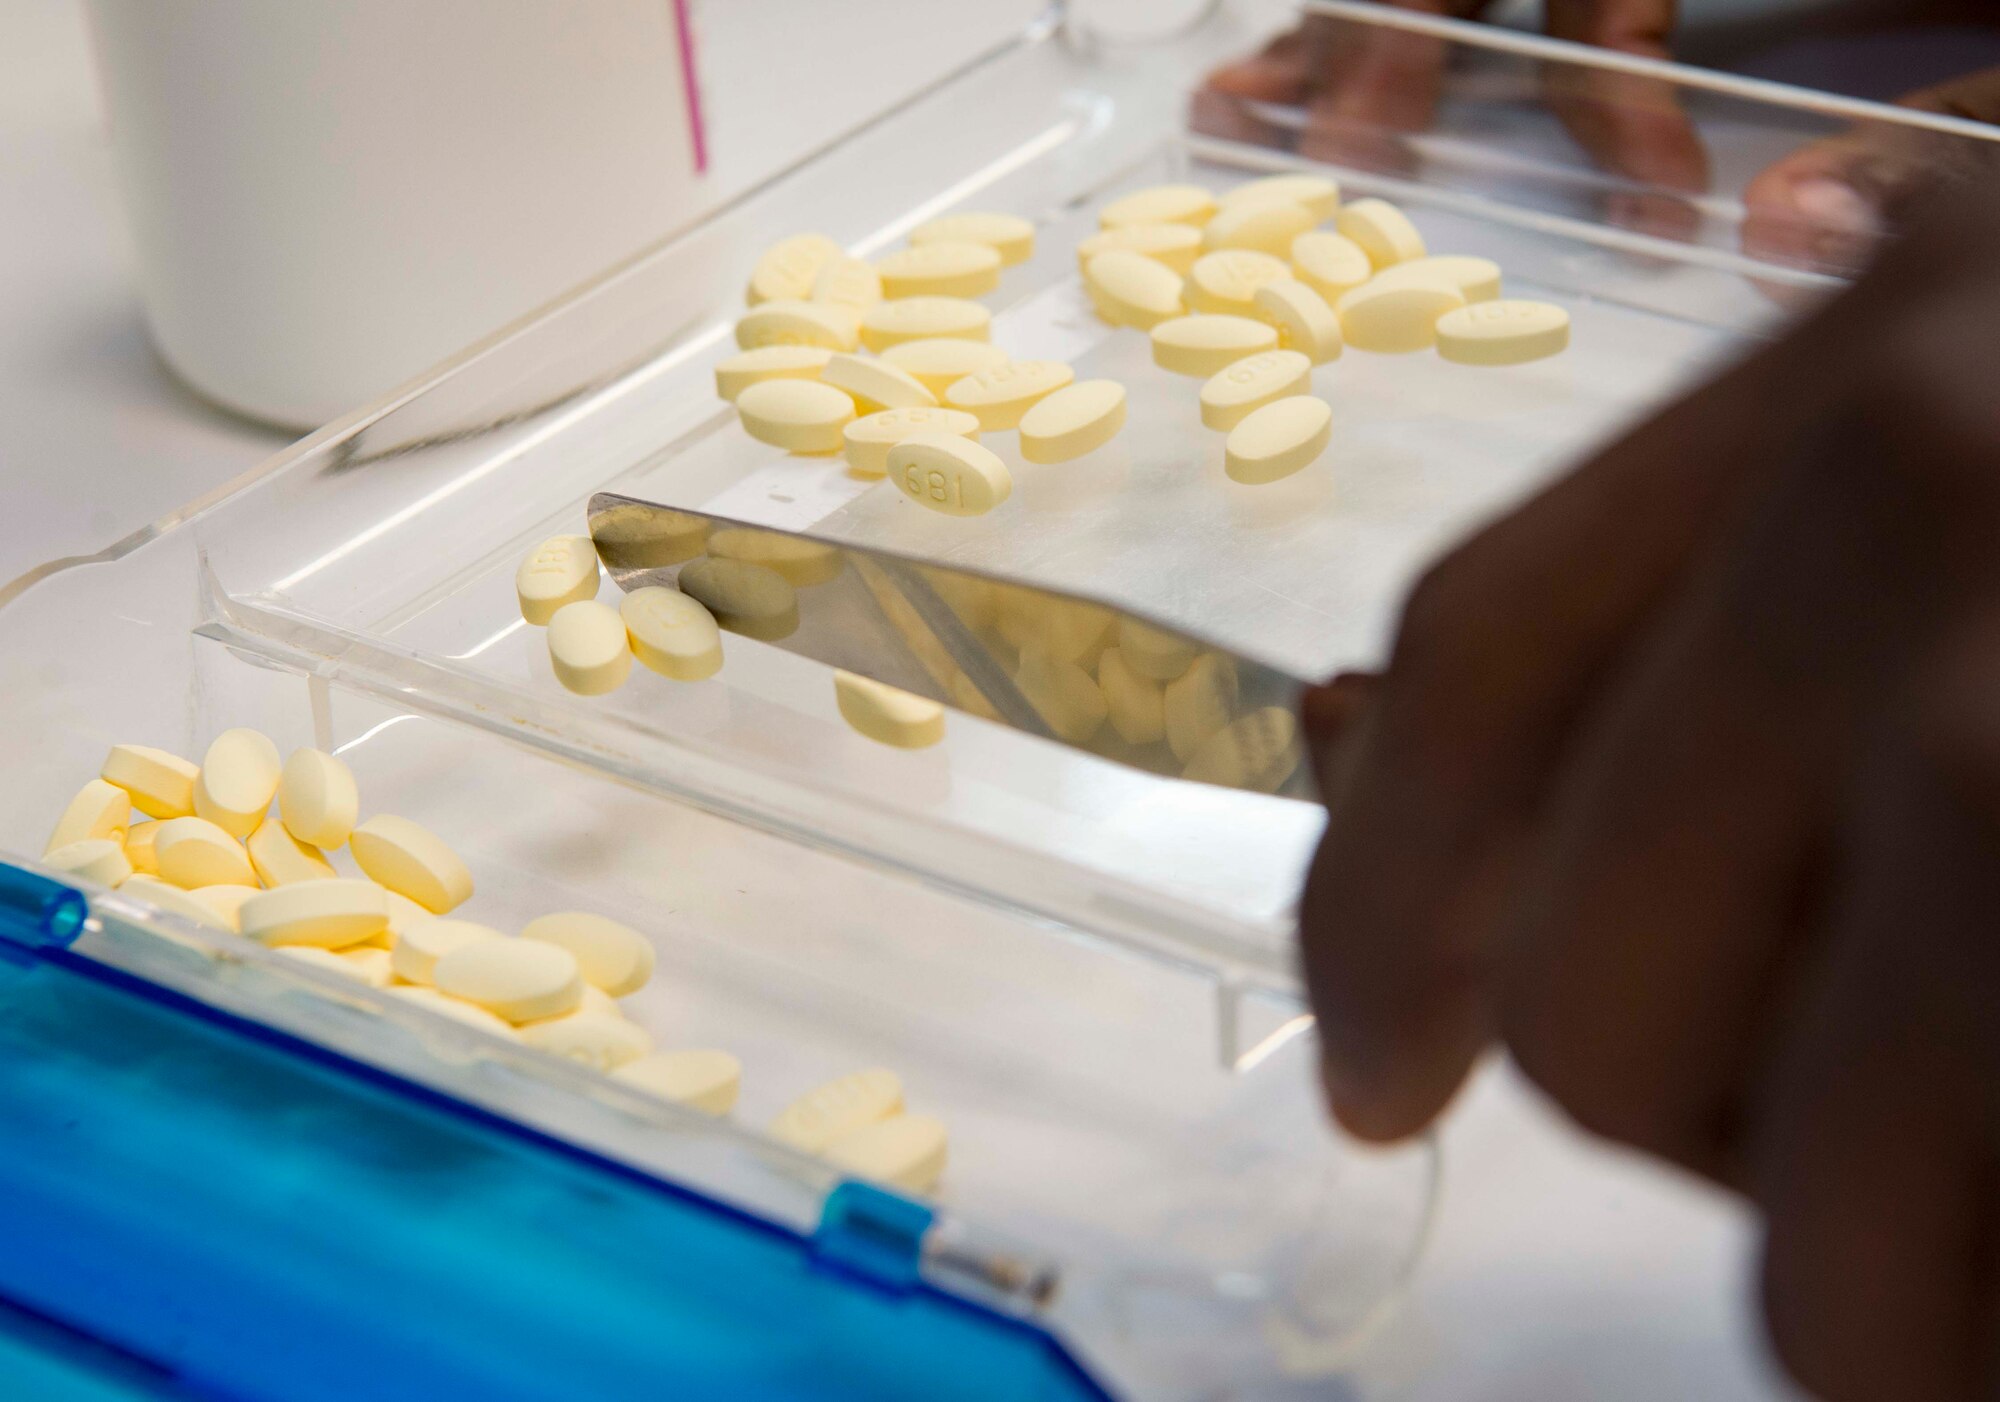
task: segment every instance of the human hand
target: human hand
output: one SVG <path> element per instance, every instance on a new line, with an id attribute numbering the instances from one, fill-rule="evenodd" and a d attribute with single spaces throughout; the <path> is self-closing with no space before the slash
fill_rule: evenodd
<path id="1" fill-rule="evenodd" d="M 1443 42 L 1429 35 L 1314 16 L 1252 58 L 1212 72 L 1206 88 L 1224 102 L 1196 106 L 1197 123 L 1218 134 L 1246 136 L 1228 102 L 1247 100 L 1302 108 L 1307 119 L 1296 146 L 1302 156 L 1391 171 L 1407 165 L 1401 138 L 1429 127 L 1441 92 L 1446 54 Z M 1700 193 L 1710 183 L 1706 153 L 1668 86 L 1655 79 L 1557 64 L 1543 69 L 1543 97 L 1598 167 L 1645 190 L 1618 192 L 1608 212 L 1620 224 L 1678 236 L 1693 229 L 1695 214 L 1684 202 L 1654 192 Z M 1645 57 L 1668 57 L 1676 0 L 1548 0 L 1546 18 L 1549 35 Z M 1395 8 L 1462 19 L 1478 18 L 1488 0 L 1396 0 Z"/>
<path id="2" fill-rule="evenodd" d="M 1301 904 L 1301 953 L 1322 1036 L 1326 1093 L 1339 1120 L 1371 1140 L 1413 1134 L 1438 1113 L 1494 1038 L 1582 1125 L 1743 1191 L 1765 1215 L 1764 1301 L 1776 1349 L 1801 1382 L 1835 1402 L 1989 1397 L 1995 1385 L 1995 1166 L 2000 1154 L 2000 422 L 1989 362 L 2000 314 L 2000 196 L 1987 189 L 1934 212 L 1851 291 L 1461 547 L 1427 574 L 1409 598 L 1388 670 L 1357 704 L 1354 686 L 1309 698 L 1303 714 L 1331 816 Z"/>

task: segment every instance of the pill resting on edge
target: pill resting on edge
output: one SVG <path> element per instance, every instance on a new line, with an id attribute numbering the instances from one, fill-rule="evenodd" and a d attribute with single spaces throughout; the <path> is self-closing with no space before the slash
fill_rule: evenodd
<path id="1" fill-rule="evenodd" d="M 1426 256 L 1427 249 L 1421 235 L 1401 210 L 1381 199 L 1366 199 L 1344 206 L 1336 217 L 1337 232 L 1361 247 L 1377 270 Z"/>
<path id="2" fill-rule="evenodd" d="M 317 847 L 302 842 L 291 834 L 278 816 L 273 815 L 266 818 L 246 841 L 245 848 L 258 878 L 266 888 L 300 881 L 333 878 L 338 874 Z"/>
<path id="3" fill-rule="evenodd" d="M 936 395 L 913 375 L 889 361 L 842 353 L 831 356 L 820 377 L 822 382 L 850 395 L 861 409 L 871 413 L 877 409 L 936 405 Z"/>
<path id="4" fill-rule="evenodd" d="M 736 1056 L 714 1049 L 688 1049 L 652 1053 L 620 1066 L 613 1073 L 614 1077 L 649 1093 L 713 1115 L 727 1114 L 735 1105 L 741 1082 L 741 1066 Z"/>
<path id="5" fill-rule="evenodd" d="M 169 752 L 140 745 L 115 745 L 109 752 L 99 777 L 127 791 L 134 809 L 156 820 L 193 814 L 193 786 L 199 772 L 197 765 Z"/>
<path id="6" fill-rule="evenodd" d="M 359 825 L 350 837 L 350 850 L 359 867 L 372 880 L 417 902 L 433 914 L 443 914 L 470 898 L 474 891 L 472 876 L 455 852 L 439 838 L 408 818 L 380 814 Z"/>
<path id="7" fill-rule="evenodd" d="M 358 818 L 358 789 L 350 767 L 336 756 L 317 749 L 294 750 L 283 765 L 278 799 L 281 819 L 293 836 L 320 849 L 332 849 L 344 845 Z"/>
<path id="8" fill-rule="evenodd" d="M 531 625 L 545 626 L 557 611 L 568 604 L 595 598 L 599 590 L 599 563 L 594 545 L 587 535 L 558 535 L 542 542 L 524 558 L 515 575 L 517 600 L 523 619 Z"/>
<path id="9" fill-rule="evenodd" d="M 283 768 L 277 748 L 270 739 L 254 729 L 238 728 L 225 731 L 210 744 L 193 788 L 194 812 L 238 839 L 247 837 L 259 825 L 277 792 Z"/>
<path id="10" fill-rule="evenodd" d="M 245 848 L 236 838 L 212 822 L 196 816 L 164 820 L 154 843 L 160 877 L 187 890 L 214 884 L 256 885 L 259 881 Z"/>
<path id="11" fill-rule="evenodd" d="M 834 679 L 837 704 L 842 716 L 854 730 L 880 743 L 899 748 L 923 748 L 942 741 L 945 731 L 944 707 L 937 702 L 846 671 L 835 670 Z"/>
<path id="12" fill-rule="evenodd" d="M 547 650 L 556 679 L 569 691 L 583 695 L 603 695 L 615 690 L 628 679 L 633 658 L 629 645 L 626 625 L 618 609 L 593 599 L 566 605 L 552 617 L 546 635 Z"/>
<path id="13" fill-rule="evenodd" d="M 302 882 L 261 892 L 242 901 L 238 914 L 243 935 L 270 945 L 314 945 L 335 950 L 361 943 L 387 926 L 387 907 L 381 890 L 370 882 L 345 878 Z"/>
<path id="14" fill-rule="evenodd" d="M 86 838 L 115 838 L 123 842 L 130 825 L 131 799 L 125 790 L 101 779 L 95 779 L 86 783 L 72 799 L 59 819 L 44 849 L 44 853 Z"/>

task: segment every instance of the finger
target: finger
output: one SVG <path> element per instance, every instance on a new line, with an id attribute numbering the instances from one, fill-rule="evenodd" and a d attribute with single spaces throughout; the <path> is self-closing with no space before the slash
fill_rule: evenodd
<path id="1" fill-rule="evenodd" d="M 1626 647 L 1628 635 L 1673 593 L 1695 544 L 1746 484 L 1739 463 L 1756 462 L 1766 435 L 1782 432 L 1782 408 L 1805 400 L 1762 359 L 1698 393 L 1475 538 L 1424 577 L 1405 609 L 1393 657 L 1347 748 L 1350 759 L 1328 781 L 1329 821 L 1300 906 L 1306 980 L 1318 1012 L 1334 1112 L 1354 1132 L 1373 1138 L 1396 1138 L 1420 1128 L 1449 1098 L 1491 1030 L 1489 947 L 1552 768 L 1602 675 Z"/>
<path id="2" fill-rule="evenodd" d="M 1753 1180 L 1769 1219 L 1763 1282 L 1768 1322 L 1779 1354 L 1799 1380 L 1833 1402 L 1973 1398 L 1991 1380 L 1993 1235 L 1994 1067 L 2000 1063 L 2000 953 L 1991 946 L 1991 912 L 2000 901 L 2000 820 L 1994 777 L 2000 633 L 1988 620 L 1962 652 L 1975 666 L 1949 679 L 1931 719 L 1896 725 L 1920 738 L 1864 781 L 1845 840 L 1846 895 L 1827 925 L 1830 960 L 1767 1088 Z"/>
<path id="3" fill-rule="evenodd" d="M 1814 142 L 1760 172 L 1745 189 L 1744 249 L 1752 255 L 1828 271 L 1847 272 L 1864 265 L 1886 231 L 1901 222 L 1911 204 L 1945 180 L 1991 179 L 1993 153 L 1963 139 L 1870 121 L 1830 139 Z M 1901 98 L 1901 105 L 1988 123 L 2000 123 L 2000 69 L 1986 69 Z"/>
<path id="4" fill-rule="evenodd" d="M 1315 159 L 1341 162 L 1379 170 L 1401 170 L 1412 164 L 1403 137 L 1431 126 L 1442 87 L 1448 48 L 1441 39 L 1391 28 L 1330 22 L 1322 32 L 1322 60 L 1307 102 L 1307 126 L 1299 141 L 1299 152 Z M 1463 18 L 1475 17 L 1486 8 L 1486 0 L 1398 0 L 1396 8 Z"/>
<path id="5" fill-rule="evenodd" d="M 1204 85 L 1213 90 L 1245 99 L 1295 105 L 1302 102 L 1307 92 L 1312 68 L 1318 57 L 1317 48 L 1303 30 L 1294 30 L 1273 41 L 1263 50 L 1249 58 L 1220 67 L 1208 75 Z"/>
<path id="6" fill-rule="evenodd" d="M 1308 688 L 1300 698 L 1301 726 L 1311 754 L 1320 793 L 1324 796 L 1338 790 L 1344 760 L 1351 752 L 1351 740 L 1358 731 L 1364 713 L 1379 684 L 1379 678 L 1371 673 L 1347 672 L 1324 684 Z"/>
<path id="7" fill-rule="evenodd" d="M 1708 155 L 1671 86 L 1663 81 L 1571 64 L 1550 64 L 1543 69 L 1549 104 L 1570 133 L 1598 167 L 1651 190 L 1624 192 L 1614 196 L 1610 212 L 1618 222 L 1662 237 L 1691 238 L 1701 217 L 1691 204 L 1657 192 L 1704 192 L 1711 182 Z M 1675 0 L 1550 0 L 1545 15 L 1551 36 L 1645 57 L 1667 58 L 1675 19 Z"/>

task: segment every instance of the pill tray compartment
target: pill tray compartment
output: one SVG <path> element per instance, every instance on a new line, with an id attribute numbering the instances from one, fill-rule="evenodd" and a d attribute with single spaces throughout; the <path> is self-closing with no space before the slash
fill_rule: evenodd
<path id="1" fill-rule="evenodd" d="M 1151 367 L 1143 338 L 1098 325 L 1078 291 L 1072 249 L 1107 196 L 1169 177 L 1223 186 L 1298 163 L 1297 112 L 1206 103 L 1205 136 L 1187 133 L 1185 92 L 1218 57 L 1248 49 L 1272 16 L 1228 5 L 1178 39 L 1127 47 L 1045 24 L 677 236 L 93 565 L 50 572 L 0 595 L 1 750 L 17 789 L 3 841 L 31 860 L 61 804 L 121 740 L 196 752 L 222 727 L 258 725 L 284 745 L 348 747 L 370 812 L 405 812 L 457 844 L 482 884 L 469 913 L 507 927 L 565 905 L 619 914 L 656 937 L 662 972 L 637 1009 L 662 1046 L 724 1045 L 745 1059 L 744 1126 L 827 1075 L 879 1062 L 905 1074 L 912 1103 L 952 1125 L 953 1151 L 934 1272 L 1045 1320 L 1118 1384 L 1143 1395 L 1198 1395 L 1328 1368 L 1408 1272 L 1430 1201 L 1427 1154 L 1360 1154 L 1321 1130 L 1289 939 L 1289 908 L 1319 820 L 1310 806 L 1151 778 L 955 715 L 939 748 L 890 752 L 844 727 L 824 670 L 732 635 L 721 677 L 681 686 L 644 672 L 606 699 L 563 693 L 512 600 L 514 566 L 539 538 L 580 528 L 590 494 L 615 489 L 1102 594 L 1311 674 L 1375 661 L 1408 578 L 1445 541 L 1772 324 L 1784 302 L 1834 284 L 1828 270 L 1759 265 L 1738 253 L 1740 179 L 1772 155 L 1865 118 L 1808 96 L 1678 79 L 1724 174 L 1684 244 L 1631 233 L 1597 216 L 1617 188 L 1569 153 L 1541 100 L 1543 71 L 1597 61 L 1546 45 L 1337 4 L 1311 7 L 1362 43 L 1380 25 L 1430 27 L 1450 74 L 1436 132 L 1378 144 L 1395 158 L 1329 167 L 1348 189 L 1401 201 L 1437 249 L 1496 257 L 1516 293 L 1562 302 L 1575 318 L 1575 349 L 1560 359 L 1504 373 L 1350 352 L 1314 378 L 1335 409 L 1335 447 L 1299 478 L 1251 490 L 1221 478 L 1219 440 L 1195 424 L 1196 383 Z M 985 519 L 937 518 L 823 460 L 788 459 L 743 435 L 710 383 L 756 251 L 813 227 L 866 255 L 890 248 L 920 220 L 956 207 L 1004 208 L 1037 221 L 1040 251 L 991 297 L 1000 344 L 1127 383 L 1131 423 L 1111 448 L 1055 469 L 1020 463 L 1012 434 L 987 436 L 1016 474 L 1015 499 Z M 805 1229 L 829 1179 L 755 1135 L 645 1102 L 598 1076 L 475 1036 L 216 936 L 214 958 L 148 940 L 139 907 L 109 896 L 84 948 Z M 1888 113 L 1937 143 L 1971 138 Z"/>

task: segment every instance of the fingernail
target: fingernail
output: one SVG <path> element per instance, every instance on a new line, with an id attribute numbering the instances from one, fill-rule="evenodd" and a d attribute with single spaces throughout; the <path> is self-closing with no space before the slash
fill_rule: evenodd
<path id="1" fill-rule="evenodd" d="M 1879 212 L 1872 202 L 1851 185 L 1843 181 L 1823 176 L 1801 180 L 1792 186 L 1792 199 L 1797 211 L 1821 227 L 1846 233 L 1871 234 L 1879 232 L 1881 224 Z"/>

